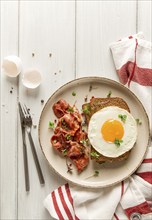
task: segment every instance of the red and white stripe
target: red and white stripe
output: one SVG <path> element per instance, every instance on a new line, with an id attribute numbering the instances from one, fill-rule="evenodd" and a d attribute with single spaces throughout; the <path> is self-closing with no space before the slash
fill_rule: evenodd
<path id="1" fill-rule="evenodd" d="M 142 178 L 146 181 L 150 183 L 151 185 L 152 183 L 152 147 L 150 147 L 145 159 L 143 161 L 141 165 L 136 172 L 136 175 L 140 176 Z"/>
<path id="2" fill-rule="evenodd" d="M 93 217 L 95 215 L 99 217 L 97 219 L 102 216 L 103 219 L 106 219 L 106 216 L 113 216 L 112 220 L 126 219 L 126 214 L 128 219 L 132 213 L 137 212 L 147 216 L 151 211 L 151 199 L 148 199 L 149 193 L 147 195 L 147 190 L 149 191 L 152 189 L 150 184 L 144 180 L 148 180 L 145 178 L 142 179 L 138 176 L 144 174 L 147 178 L 147 172 L 150 172 L 152 174 L 151 166 L 152 164 L 152 147 L 148 149 L 146 157 L 138 170 L 136 174 L 132 175 L 129 179 L 121 182 L 120 184 L 113 188 L 109 189 L 109 191 L 100 189 L 95 191 L 82 189 L 78 187 L 70 188 L 68 184 L 66 184 L 53 191 L 44 201 L 44 205 L 48 210 L 53 218 L 60 220 L 76 220 L 84 218 L 88 219 L 89 215 Z M 97 215 L 98 207 L 100 215 Z M 76 212 L 79 216 L 79 219 L 75 214 Z M 73 198 L 75 198 L 75 203 L 73 203 Z M 109 213 L 106 212 L 108 207 Z M 108 220 L 112 217 L 107 217 Z M 144 184 L 146 188 L 143 189 Z M 146 202 L 145 196 L 148 200 Z M 143 194 L 145 190 L 146 194 Z"/>
<path id="3" fill-rule="evenodd" d="M 132 207 L 130 207 L 126 209 L 125 210 L 126 215 L 130 218 L 131 214 L 134 213 L 139 213 L 143 215 L 143 214 L 147 214 L 151 213 L 151 210 L 147 202 L 144 202 L 140 204 Z"/>
<path id="4" fill-rule="evenodd" d="M 69 185 L 67 184 L 64 185 L 55 190 L 46 198 L 44 202 L 44 206 L 49 210 L 52 212 L 50 213 L 55 219 L 64 220 L 78 220 L 77 216 L 75 214 L 73 205 L 73 201 L 69 187 Z M 49 206 L 51 207 L 48 207 Z"/>
<path id="5" fill-rule="evenodd" d="M 135 82 L 143 86 L 152 86 L 152 75 L 151 54 L 151 50 L 152 50 L 150 42 L 143 40 L 143 35 L 140 33 L 135 35 L 124 38 L 115 43 L 111 44 L 111 48 L 116 69 L 118 75 L 121 83 L 123 84 L 127 84 L 127 82 L 129 87 L 131 82 L 131 81 Z"/>

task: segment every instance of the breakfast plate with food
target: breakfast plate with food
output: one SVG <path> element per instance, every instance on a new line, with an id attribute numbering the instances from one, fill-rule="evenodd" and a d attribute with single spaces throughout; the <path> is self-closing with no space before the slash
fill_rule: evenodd
<path id="1" fill-rule="evenodd" d="M 149 142 L 150 133 L 148 116 L 142 104 L 133 92 L 121 84 L 113 80 L 101 77 L 84 77 L 72 81 L 59 88 L 47 101 L 41 113 L 39 124 L 39 140 L 41 148 L 48 162 L 55 172 L 70 182 L 79 185 L 86 187 L 97 188 L 114 185 L 127 178 L 136 171 L 144 158 Z"/>

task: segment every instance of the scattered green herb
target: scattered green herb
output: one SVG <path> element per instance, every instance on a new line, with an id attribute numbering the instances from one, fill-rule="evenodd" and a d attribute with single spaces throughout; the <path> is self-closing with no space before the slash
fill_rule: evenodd
<path id="1" fill-rule="evenodd" d="M 66 136 L 65 134 L 66 140 L 70 140 L 71 139 L 71 135 L 70 134 L 66 134 Z"/>
<path id="2" fill-rule="evenodd" d="M 62 150 L 62 153 L 65 157 L 67 154 L 67 149 L 63 149 L 65 150 Z"/>
<path id="3" fill-rule="evenodd" d="M 66 125 L 66 123 L 64 119 L 62 119 L 62 125 Z"/>
<path id="4" fill-rule="evenodd" d="M 76 92 L 73 91 L 72 94 L 74 96 L 76 96 Z"/>
<path id="5" fill-rule="evenodd" d="M 67 111 L 70 112 L 74 112 L 73 108 L 71 107 L 69 107 Z"/>
<path id="6" fill-rule="evenodd" d="M 107 98 L 110 98 L 112 94 L 112 92 L 110 90 L 107 96 Z"/>
<path id="7" fill-rule="evenodd" d="M 90 112 L 89 107 L 87 106 L 85 106 L 83 110 L 83 111 L 85 114 L 89 114 Z"/>
<path id="8" fill-rule="evenodd" d="M 120 118 L 123 123 L 125 123 L 127 118 L 127 115 L 124 115 L 120 114 L 119 113 L 118 118 Z"/>
<path id="9" fill-rule="evenodd" d="M 64 119 L 61 120 L 63 129 L 68 130 L 68 125 Z"/>
<path id="10" fill-rule="evenodd" d="M 95 152 L 91 152 L 90 155 L 95 158 L 98 159 L 99 159 L 100 156 L 97 152 L 93 151 Z"/>
<path id="11" fill-rule="evenodd" d="M 93 174 L 85 178 L 85 179 L 89 179 L 90 178 L 99 176 L 99 171 L 97 170 L 95 170 Z"/>
<path id="12" fill-rule="evenodd" d="M 80 141 L 80 143 L 84 145 L 86 145 L 88 141 L 88 139 L 84 140 L 86 139 Z"/>
<path id="13" fill-rule="evenodd" d="M 49 121 L 49 128 L 54 129 L 54 127 L 55 127 L 53 122 L 51 121 Z"/>
<path id="14" fill-rule="evenodd" d="M 137 125 L 141 125 L 143 123 L 140 121 L 141 120 L 137 118 L 136 121 Z"/>
<path id="15" fill-rule="evenodd" d="M 114 142 L 114 144 L 118 147 L 120 147 L 121 143 L 123 143 L 123 140 L 120 140 L 116 138 Z"/>
<path id="16" fill-rule="evenodd" d="M 99 176 L 99 172 L 100 171 L 96 170 L 95 169 L 94 176 Z"/>

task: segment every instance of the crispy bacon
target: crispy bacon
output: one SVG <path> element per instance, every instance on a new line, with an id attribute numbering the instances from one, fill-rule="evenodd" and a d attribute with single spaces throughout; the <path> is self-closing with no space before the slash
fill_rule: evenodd
<path id="1" fill-rule="evenodd" d="M 89 161 L 88 147 L 86 146 L 86 142 L 84 145 L 84 142 L 87 138 L 87 133 L 83 131 L 82 130 L 81 126 L 82 120 L 81 115 L 75 105 L 72 107 L 64 100 L 62 99 L 53 105 L 53 109 L 54 113 L 58 119 L 58 121 L 57 125 L 54 130 L 54 134 L 50 140 L 53 147 L 65 156 L 66 154 L 66 157 L 71 159 L 77 168 L 78 172 L 80 172 L 88 165 Z"/>
<path id="2" fill-rule="evenodd" d="M 88 165 L 89 161 L 89 157 L 87 156 L 82 156 L 82 157 L 75 159 L 73 159 L 73 161 L 75 164 L 77 168 L 78 172 L 80 172 Z"/>
<path id="3" fill-rule="evenodd" d="M 60 100 L 56 103 L 53 105 L 53 109 L 54 113 L 55 114 L 57 118 L 61 118 L 65 113 L 66 111 L 69 107 L 69 104 L 64 100 L 62 99 Z"/>
<path id="4" fill-rule="evenodd" d="M 61 150 L 65 148 L 64 147 L 66 146 L 66 143 L 64 137 L 61 133 L 59 133 L 57 134 L 52 136 L 51 141 L 53 147 L 59 151 L 63 151 Z"/>
<path id="5" fill-rule="evenodd" d="M 83 132 L 81 128 L 80 129 L 79 128 L 75 134 L 74 139 L 74 140 L 78 142 L 82 142 L 82 143 L 86 141 L 87 139 L 87 134 L 84 130 Z"/>
<path id="6" fill-rule="evenodd" d="M 62 131 L 65 133 L 69 133 L 70 135 L 74 135 L 77 130 L 78 130 L 80 126 L 78 121 L 74 119 L 73 115 L 69 113 L 66 114 L 62 117 L 59 119 L 57 126 L 58 127 L 62 128 Z"/>
<path id="7" fill-rule="evenodd" d="M 71 146 L 69 150 L 67 155 L 70 159 L 77 158 L 83 155 L 84 153 L 84 149 L 79 143 L 71 141 L 70 144 Z"/>

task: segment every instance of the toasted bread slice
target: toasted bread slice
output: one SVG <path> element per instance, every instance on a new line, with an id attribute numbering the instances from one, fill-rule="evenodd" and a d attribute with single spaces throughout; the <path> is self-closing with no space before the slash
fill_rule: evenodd
<path id="1" fill-rule="evenodd" d="M 91 103 L 86 103 L 82 105 L 82 109 L 85 116 L 86 122 L 88 126 L 88 124 L 90 119 L 93 114 L 101 109 L 105 107 L 112 106 L 116 106 L 124 109 L 128 111 L 129 113 L 130 111 L 130 110 L 126 102 L 121 98 L 117 97 L 112 97 L 114 98 L 92 98 L 90 102 Z"/>
<path id="2" fill-rule="evenodd" d="M 83 104 L 82 109 L 85 117 L 86 123 L 88 126 L 91 117 L 94 113 L 100 110 L 105 107 L 112 106 L 116 106 L 124 109 L 130 112 L 129 106 L 127 104 L 122 98 L 118 97 L 112 97 L 108 98 L 92 98 L 90 101 L 90 103 L 87 103 Z M 130 153 L 130 151 L 127 152 L 123 154 L 118 157 L 114 158 L 110 157 L 107 157 L 103 155 L 98 152 L 92 147 L 91 148 L 91 159 L 94 160 L 99 163 L 109 162 L 111 163 L 117 161 L 121 161 L 127 159 Z"/>
<path id="3" fill-rule="evenodd" d="M 118 157 L 114 158 L 110 157 L 107 157 L 103 155 L 98 152 L 92 147 L 91 148 L 91 159 L 96 161 L 98 163 L 103 163 L 108 162 L 110 163 L 120 161 L 127 159 L 130 153 L 130 151 L 126 152 Z M 95 156 L 92 156 L 93 155 Z"/>

